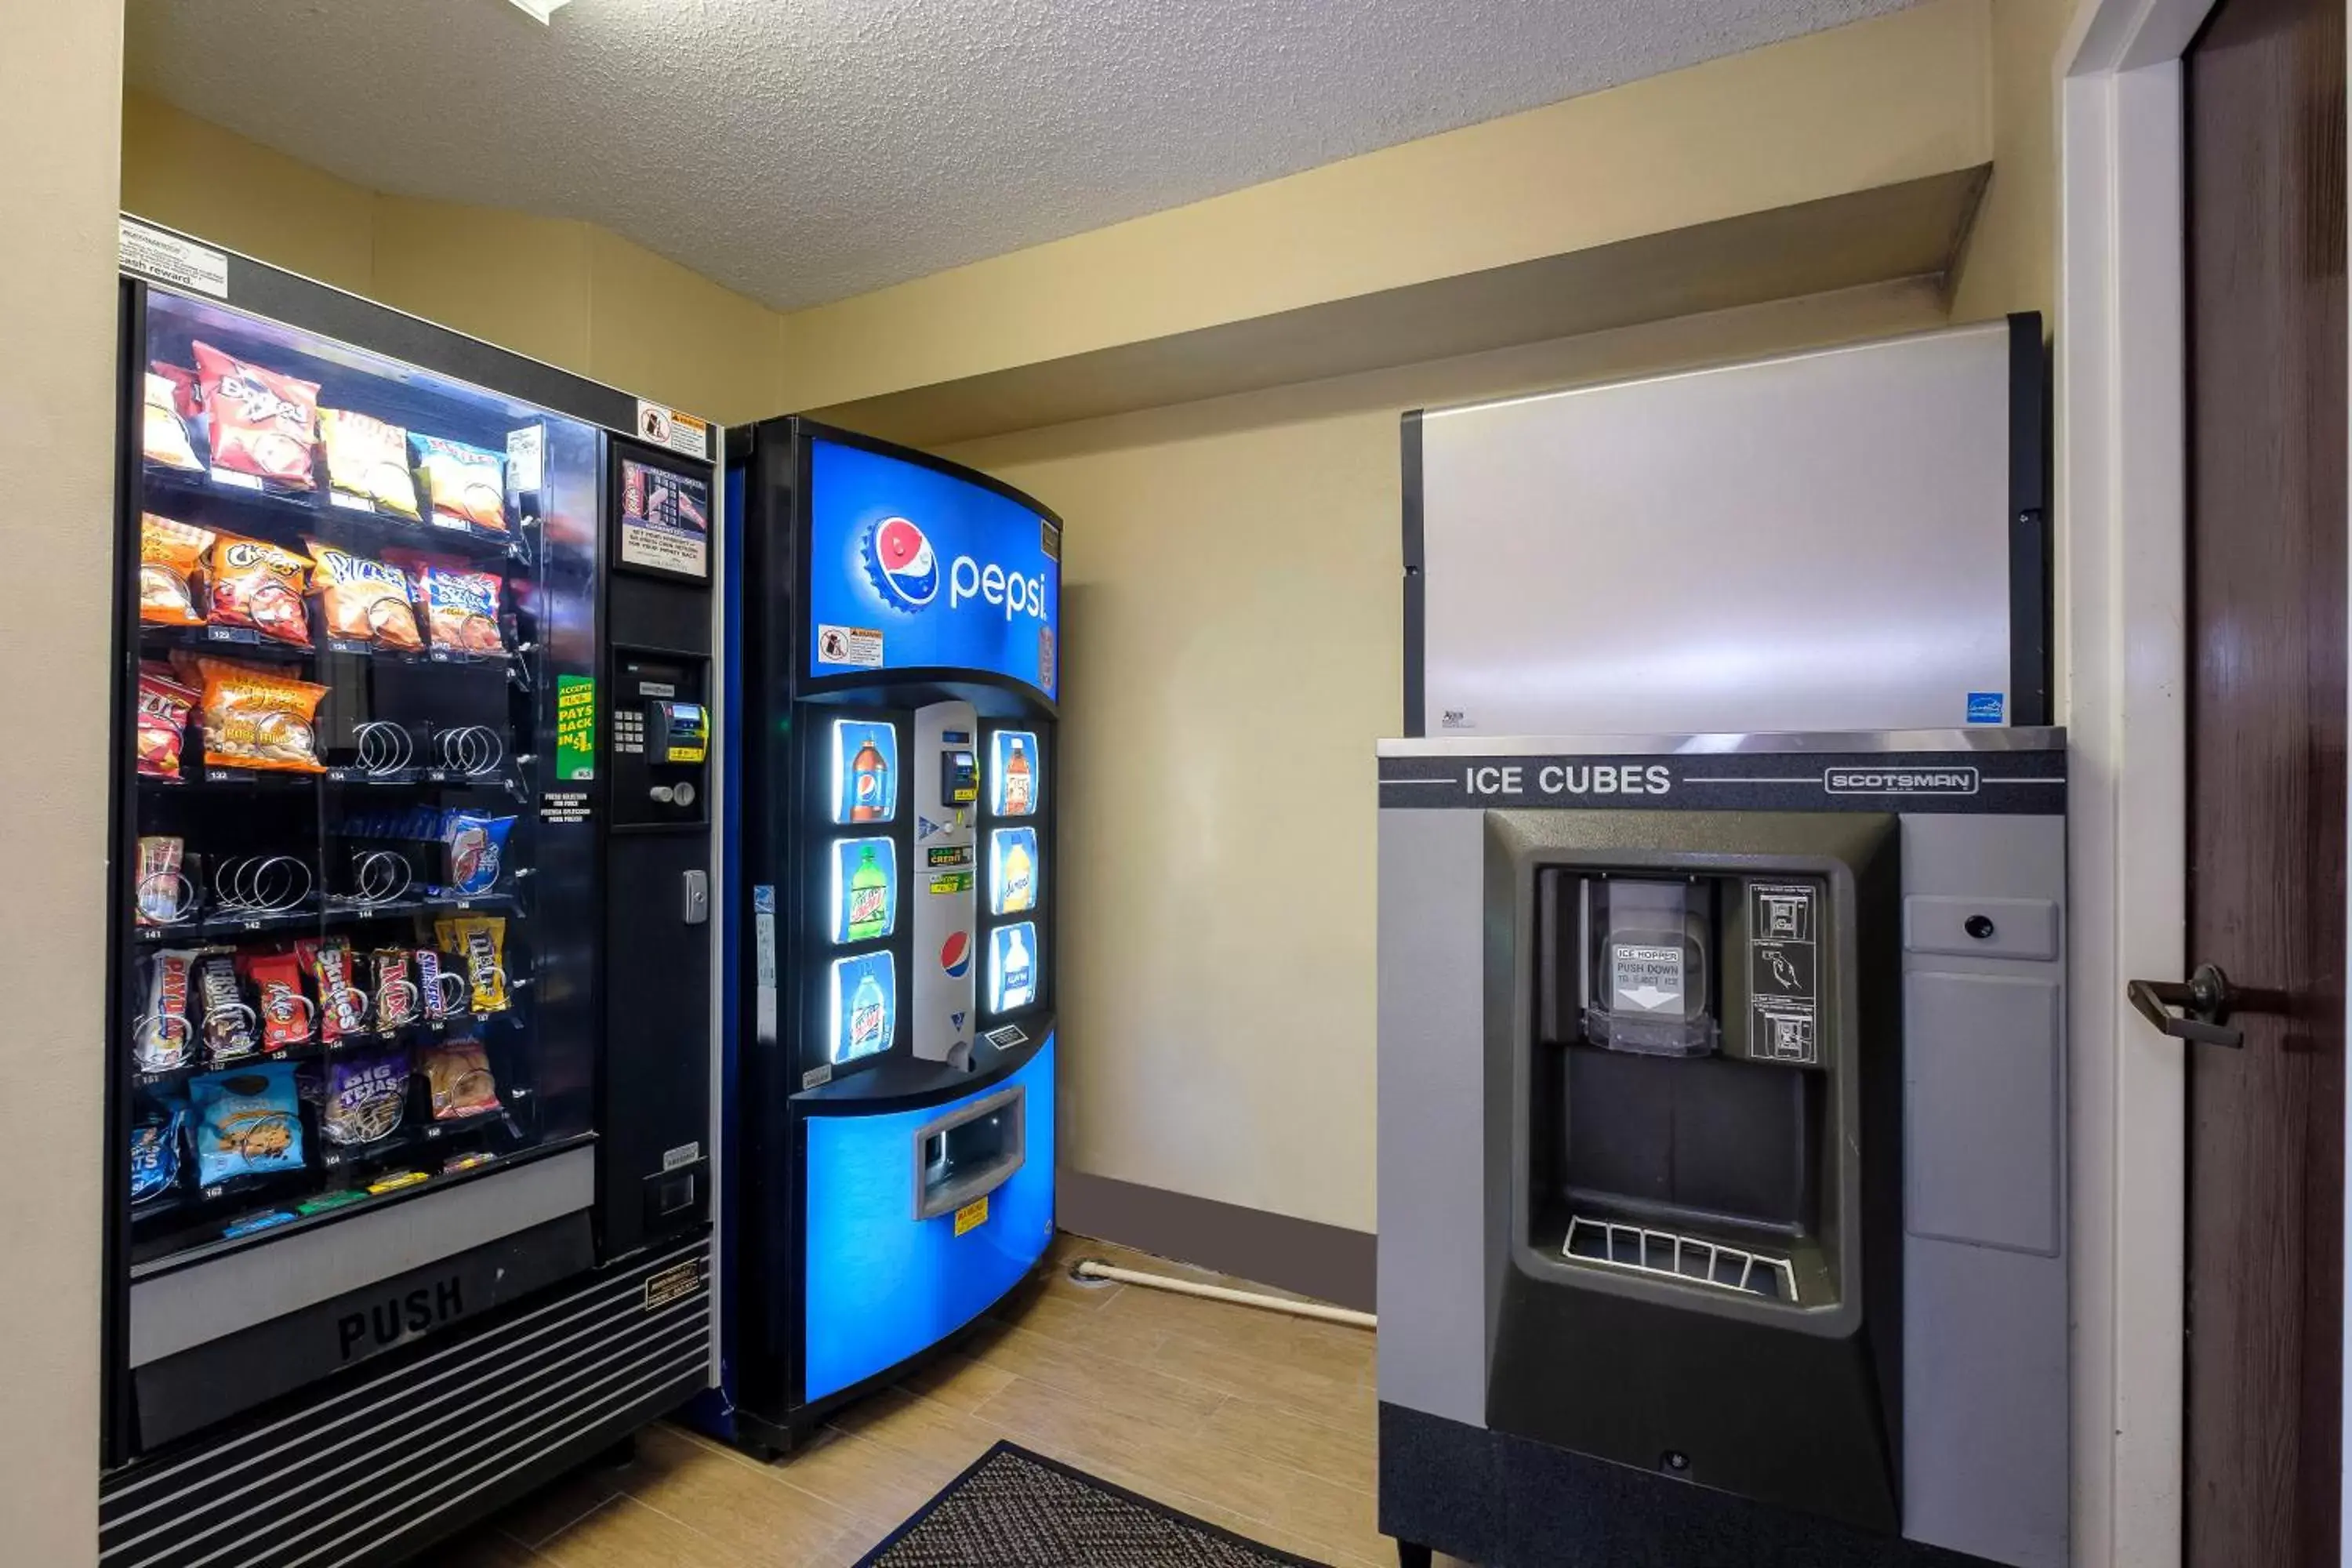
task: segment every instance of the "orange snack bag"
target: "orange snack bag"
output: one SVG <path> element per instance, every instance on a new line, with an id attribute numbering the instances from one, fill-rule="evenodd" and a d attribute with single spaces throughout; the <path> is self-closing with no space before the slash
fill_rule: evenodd
<path id="1" fill-rule="evenodd" d="M 321 598 L 328 635 L 337 640 L 376 643 L 404 651 L 420 651 L 424 646 L 406 574 L 395 565 L 358 556 L 311 538 L 312 586 Z"/>
<path id="2" fill-rule="evenodd" d="M 140 606 L 142 622 L 188 626 L 202 626 L 205 620 L 199 591 L 203 560 L 216 537 L 213 531 L 148 513 L 142 514 L 141 531 Z"/>
<path id="3" fill-rule="evenodd" d="M 307 563 L 302 557 L 266 542 L 224 534 L 213 545 L 209 621 L 215 625 L 254 627 L 271 639 L 306 647 L 311 645 L 303 598 Z"/>
<path id="4" fill-rule="evenodd" d="M 208 656 L 185 660 L 185 667 L 195 675 L 202 689 L 201 712 L 206 766 L 310 773 L 325 771 L 319 758 L 314 725 L 316 708 L 330 689 L 283 675 L 276 670 Z"/>

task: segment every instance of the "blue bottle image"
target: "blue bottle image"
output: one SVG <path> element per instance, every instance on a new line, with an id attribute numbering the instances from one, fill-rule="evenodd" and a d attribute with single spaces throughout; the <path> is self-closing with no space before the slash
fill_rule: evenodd
<path id="1" fill-rule="evenodd" d="M 884 822 L 896 818 L 898 762 L 895 725 L 842 721 L 834 725 L 833 768 L 834 788 L 833 820 L 838 824 Z"/>
<path id="2" fill-rule="evenodd" d="M 836 1065 L 887 1050 L 893 1037 L 896 997 L 895 971 L 891 953 L 884 952 L 835 961 L 832 966 L 832 1015 L 829 1058 Z"/>
<path id="3" fill-rule="evenodd" d="M 1025 921 L 998 928 L 992 933 L 989 994 L 991 1011 L 998 1013 L 1015 1010 L 1032 1005 L 1037 997 L 1036 933 L 1034 925 Z"/>

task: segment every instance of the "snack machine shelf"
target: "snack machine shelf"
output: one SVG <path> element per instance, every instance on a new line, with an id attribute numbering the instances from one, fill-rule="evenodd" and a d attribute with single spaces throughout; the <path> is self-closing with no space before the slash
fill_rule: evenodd
<path id="1" fill-rule="evenodd" d="M 494 654 L 433 646 L 413 651 L 320 637 L 313 626 L 314 645 L 305 647 L 265 637 L 252 639 L 236 635 L 242 628 L 175 626 L 144 624 L 140 628 L 142 647 L 176 648 L 243 659 L 261 658 L 300 664 L 331 658 L 362 658 L 403 666 L 494 670 L 511 675 L 536 650 L 527 643 Z"/>
<path id="2" fill-rule="evenodd" d="M 310 491 L 252 490 L 214 481 L 209 476 L 149 463 L 143 473 L 145 510 L 177 521 L 261 537 L 293 550 L 301 548 L 303 534 L 336 535 L 373 547 L 446 550 L 486 560 L 504 558 L 528 565 L 532 552 L 520 529 L 536 521 L 525 516 L 510 533 L 413 519 L 390 511 L 353 510 L 322 499 L 331 493 L 323 486 Z"/>
<path id="3" fill-rule="evenodd" d="M 256 914 L 230 914 L 184 921 L 166 925 L 139 925 L 135 931 L 139 942 L 159 944 L 170 938 L 232 938 L 244 935 L 291 931 L 310 927 L 347 925 L 426 913 L 457 913 L 490 911 L 519 915 L 527 913 L 517 895 L 492 893 L 461 898 L 415 899 L 365 905 L 338 903 Z"/>
<path id="4" fill-rule="evenodd" d="M 131 1279 L 146 1279 L 328 1223 L 357 1211 L 377 1209 L 424 1193 L 445 1190 L 454 1184 L 481 1178 L 570 1150 L 592 1144 L 596 1138 L 593 1131 L 520 1148 L 457 1170 L 429 1173 L 425 1180 L 377 1194 L 362 1194 L 278 1223 L 232 1237 L 221 1236 L 210 1241 L 195 1243 L 158 1258 L 131 1265 Z M 270 1212 L 273 1205 L 257 1203 L 253 1212 L 222 1222 L 223 1231 Z M 479 1119 L 486 1123 L 500 1123 L 504 1119 L 487 1116 Z M 173 1211 L 160 1205 L 153 1212 L 158 1215 Z"/>
<path id="5" fill-rule="evenodd" d="M 283 1062 L 301 1063 L 370 1053 L 396 1046 L 420 1046 L 448 1037 L 452 1030 L 478 1029 L 514 1016 L 512 1009 L 488 1012 L 466 1012 L 443 1019 L 429 1019 L 387 1030 L 353 1031 L 331 1041 L 315 1040 L 278 1049 L 261 1050 L 229 1060 L 194 1062 L 170 1069 L 135 1071 L 134 1083 L 142 1089 L 167 1088 L 193 1078 Z M 503 1099 L 528 1098 L 528 1088 L 500 1090 Z"/>

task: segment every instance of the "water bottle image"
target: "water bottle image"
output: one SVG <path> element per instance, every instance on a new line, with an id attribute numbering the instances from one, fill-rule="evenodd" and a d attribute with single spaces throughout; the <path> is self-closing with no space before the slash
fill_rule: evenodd
<path id="1" fill-rule="evenodd" d="M 1030 942 L 1033 930 L 1026 922 L 1000 930 L 997 937 L 996 965 L 996 1011 L 1009 1011 L 1031 1005 L 1035 996 L 1034 964 Z"/>

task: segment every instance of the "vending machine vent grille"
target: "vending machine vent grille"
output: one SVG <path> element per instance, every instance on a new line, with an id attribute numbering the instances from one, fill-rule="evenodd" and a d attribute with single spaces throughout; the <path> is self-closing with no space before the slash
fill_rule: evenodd
<path id="1" fill-rule="evenodd" d="M 1572 1215 L 1562 1249 L 1564 1256 L 1575 1261 L 1797 1304 L 1799 1299 L 1793 1268 L 1787 1259 L 1675 1233 L 1631 1224 L 1587 1218 Z"/>

